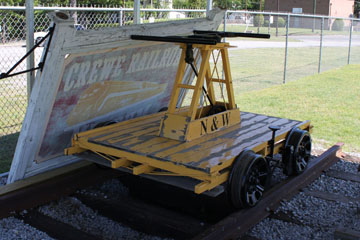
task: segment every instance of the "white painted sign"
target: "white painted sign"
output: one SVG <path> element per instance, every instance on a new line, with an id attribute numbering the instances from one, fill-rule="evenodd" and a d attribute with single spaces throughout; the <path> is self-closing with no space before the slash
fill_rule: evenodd
<path id="1" fill-rule="evenodd" d="M 130 40 L 130 35 L 134 34 L 153 35 L 158 36 L 191 34 L 194 29 L 203 30 L 216 30 L 224 17 L 224 10 L 214 9 L 209 14 L 208 18 L 172 21 L 139 25 L 134 25 L 96 30 L 75 31 L 74 22 L 65 12 L 50 13 L 51 17 L 56 25 L 43 71 L 38 71 L 17 145 L 8 179 L 9 183 L 55 168 L 78 161 L 77 156 L 63 156 L 64 148 L 69 146 L 73 134 L 93 128 L 97 123 L 112 120 L 121 121 L 157 112 L 161 108 L 168 105 L 181 51 L 178 45 L 167 43 L 159 43 Z"/>
<path id="2" fill-rule="evenodd" d="M 297 14 L 302 14 L 303 13 L 303 9 L 301 8 L 292 8 L 292 13 Z"/>

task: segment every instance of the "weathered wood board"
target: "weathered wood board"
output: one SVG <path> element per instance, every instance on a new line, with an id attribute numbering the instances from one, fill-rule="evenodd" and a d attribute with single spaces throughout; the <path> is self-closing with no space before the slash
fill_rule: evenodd
<path id="1" fill-rule="evenodd" d="M 309 121 L 298 121 L 252 113 L 245 112 L 241 112 L 241 116 L 242 122 L 231 127 L 188 142 L 184 142 L 170 139 L 158 136 L 160 121 L 162 114 L 157 114 L 143 120 L 134 119 L 123 124 L 119 123 L 113 127 L 104 131 L 93 133 L 86 136 L 89 142 L 130 152 L 140 155 L 150 157 L 158 160 L 171 162 L 177 165 L 183 165 L 190 168 L 210 173 L 212 167 L 223 164 L 228 161 L 232 161 L 237 156 L 246 148 L 252 149 L 262 144 L 271 140 L 272 132 L 269 128 L 270 125 L 281 126 L 280 130 L 276 132 L 276 136 L 288 132 L 294 127 L 300 127 L 306 125 Z"/>
<path id="2" fill-rule="evenodd" d="M 131 34 L 156 35 L 161 36 L 190 34 L 194 29 L 205 30 L 216 30 L 224 16 L 224 12 L 215 8 L 210 14 L 208 18 L 126 26 L 122 27 L 95 30 L 75 31 L 74 22 L 66 13 L 52 13 L 51 16 L 55 25 L 54 33 L 48 51 L 48 55 L 42 72 L 38 72 L 18 142 L 8 179 L 9 183 L 58 167 L 77 161 L 78 157 L 62 155 L 64 148 L 69 147 L 72 134 L 92 128 L 102 121 L 122 121 L 156 112 L 163 107 L 167 106 L 180 55 L 180 48 L 174 44 L 155 43 L 129 40 Z"/>

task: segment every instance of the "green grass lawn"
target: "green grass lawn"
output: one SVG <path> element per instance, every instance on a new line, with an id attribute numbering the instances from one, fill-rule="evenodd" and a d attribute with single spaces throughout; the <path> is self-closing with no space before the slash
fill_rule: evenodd
<path id="1" fill-rule="evenodd" d="M 284 61 L 284 54 L 285 50 L 282 48 L 257 48 L 255 49 L 234 49 L 229 51 L 230 61 L 235 94 L 237 95 L 241 93 L 266 88 L 283 83 Z M 303 77 L 310 76 L 318 73 L 319 47 L 306 47 L 302 48 L 288 48 L 287 76 L 286 81 L 288 82 L 300 79 Z M 321 71 L 325 71 L 344 66 L 347 62 L 347 47 L 323 47 Z M 360 64 L 360 47 L 352 47 L 351 62 Z"/>
<path id="2" fill-rule="evenodd" d="M 252 91 L 240 94 L 236 94 L 236 101 L 241 110 L 299 120 L 310 120 L 314 126 L 312 137 L 318 141 L 325 140 L 325 146 L 327 147 L 341 141 L 345 143 L 344 147 L 345 151 L 351 151 L 360 152 L 360 65 L 349 65 L 339 69 L 330 71 L 317 75 L 306 77 L 300 80 L 283 85 L 274 86 L 266 89 L 256 91 Z"/>
<path id="3" fill-rule="evenodd" d="M 268 33 L 272 35 L 270 36 L 275 36 L 276 34 L 276 27 L 270 27 L 270 28 L 267 26 L 255 27 L 251 24 L 249 24 L 247 28 L 245 24 L 226 24 L 226 31 L 242 32 L 247 31 L 251 31 L 254 33 Z M 320 29 L 316 29 L 315 28 L 314 33 L 311 28 L 289 28 L 289 35 L 318 35 L 322 34 Z M 344 35 L 348 36 L 349 35 L 349 31 L 335 31 L 325 30 L 324 29 L 323 34 L 328 35 Z M 286 34 L 286 27 L 278 27 L 278 35 L 281 36 L 285 36 Z M 218 31 L 222 31 L 224 30 L 224 26 L 225 25 L 221 24 L 218 29 Z M 355 31 L 354 30 L 353 35 L 360 35 L 360 32 Z"/>

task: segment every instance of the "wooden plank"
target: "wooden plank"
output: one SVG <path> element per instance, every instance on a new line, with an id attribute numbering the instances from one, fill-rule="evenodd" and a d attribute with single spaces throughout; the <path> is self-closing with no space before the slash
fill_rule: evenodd
<path id="1" fill-rule="evenodd" d="M 348 229 L 343 227 L 340 227 L 336 229 L 334 233 L 334 239 L 349 240 L 359 240 L 360 238 L 360 232 L 352 229 Z"/>
<path id="2" fill-rule="evenodd" d="M 152 118 L 146 119 L 143 121 L 137 121 L 133 123 L 123 124 L 120 125 L 115 128 L 113 128 L 108 132 L 100 132 L 96 135 L 94 135 L 86 136 L 95 141 L 109 141 L 112 139 L 120 138 L 124 136 L 121 136 L 130 133 L 134 133 L 140 130 L 144 130 L 144 126 L 150 127 L 154 126 L 158 126 L 160 120 L 160 116 L 159 118 L 154 117 Z"/>
<path id="3" fill-rule="evenodd" d="M 269 216 L 269 218 L 280 220 L 286 222 L 292 223 L 301 226 L 305 225 L 291 213 L 293 212 L 286 212 L 286 213 L 282 211 L 278 211 L 277 213 L 274 213 Z"/>
<path id="4" fill-rule="evenodd" d="M 177 87 L 180 88 L 191 89 L 195 89 L 195 86 L 191 85 L 182 84 L 178 84 Z"/>
<path id="5" fill-rule="evenodd" d="M 92 163 L 85 161 L 81 161 L 76 163 L 75 163 L 53 170 L 34 176 L 30 177 L 25 180 L 20 180 L 10 184 L 5 185 L 0 187 L 0 196 L 8 194 L 8 193 L 16 191 L 27 187 L 53 178 L 64 174 L 70 172 L 92 165 Z"/>
<path id="6" fill-rule="evenodd" d="M 306 195 L 315 197 L 330 201 L 346 203 L 346 204 L 350 202 L 360 202 L 360 198 L 354 198 L 350 197 L 340 194 L 336 194 L 327 192 L 319 191 L 314 191 L 306 189 L 303 190 L 303 191 Z"/>
<path id="7" fill-rule="evenodd" d="M 45 232 L 49 236 L 56 239 L 79 240 L 86 240 L 90 239 L 97 240 L 103 239 L 99 236 L 96 236 L 77 229 L 70 225 L 57 220 L 43 214 L 35 210 L 31 210 L 25 214 L 17 215 L 16 217 L 22 220 L 27 224 L 39 230 Z"/>
<path id="8" fill-rule="evenodd" d="M 158 133 L 158 126 L 157 126 L 146 129 L 144 129 L 141 131 L 136 132 L 127 134 L 126 136 L 124 133 L 123 137 L 118 137 L 110 139 L 107 141 L 105 141 L 109 144 L 120 144 L 124 146 L 127 146 L 139 142 L 143 141 L 140 137 L 147 135 L 154 136 L 155 138 L 157 131 Z M 129 143 L 132 142 L 134 143 Z"/>
<path id="9" fill-rule="evenodd" d="M 218 139 L 218 141 L 223 141 L 227 140 L 225 139 L 227 135 L 236 134 L 238 133 L 241 134 L 248 130 L 248 129 L 252 127 L 253 119 L 258 115 L 252 114 L 248 114 L 253 118 L 248 118 L 247 116 L 245 121 L 243 116 L 241 114 L 241 119 L 244 119 L 241 123 L 241 128 L 245 128 L 242 130 L 238 131 L 238 126 L 234 126 L 226 129 L 198 139 L 178 145 L 173 148 L 168 148 L 163 151 L 158 151 L 150 154 L 153 155 L 159 158 L 164 158 L 171 155 L 183 150 L 192 148 L 208 142 L 213 139 Z"/>
<path id="10" fill-rule="evenodd" d="M 191 149 L 187 149 L 171 155 L 165 158 L 173 162 L 184 163 L 189 166 L 195 167 L 210 168 L 221 163 L 223 163 L 236 157 L 241 151 L 247 147 L 255 146 L 264 142 L 266 139 L 269 140 L 271 139 L 271 134 L 269 130 L 267 124 L 256 131 L 250 131 L 245 134 L 241 134 L 236 138 L 224 138 L 219 141 L 213 141 L 205 142 L 204 144 L 193 150 Z M 288 131 L 293 124 L 291 121 L 290 125 L 284 125 L 287 126 L 291 126 L 286 128 Z M 284 122 L 288 122 L 286 119 Z M 211 165 L 208 163 L 211 162 Z"/>
<path id="11" fill-rule="evenodd" d="M 360 174 L 356 174 L 348 172 L 346 172 L 335 170 L 329 169 L 331 170 L 326 171 L 326 176 L 332 177 L 348 181 L 359 182 L 360 184 Z"/>
<path id="12" fill-rule="evenodd" d="M 148 173 L 154 170 L 156 168 L 149 166 L 149 165 L 145 163 L 145 164 L 140 165 L 133 168 L 132 171 L 133 169 L 133 174 L 135 175 L 139 175 L 144 173 Z"/>
<path id="13" fill-rule="evenodd" d="M 271 130 L 268 129 L 269 125 L 278 125 L 284 127 L 275 134 L 278 136 L 288 131 L 296 125 L 305 124 L 305 122 L 301 122 L 258 114 L 246 113 L 241 113 L 243 120 L 241 124 L 209 135 L 189 142 L 181 142 L 164 138 L 158 137 L 156 127 L 153 127 L 143 131 L 144 129 L 157 124 L 150 120 L 144 126 L 136 128 L 135 132 L 126 134 L 122 136 L 115 132 L 112 136 L 118 135 L 116 139 L 109 139 L 106 135 L 101 139 L 108 139 L 108 141 L 99 141 L 96 138 L 92 143 L 99 143 L 107 146 L 129 151 L 167 161 L 170 161 L 190 167 L 210 170 L 208 169 L 230 160 L 226 166 L 231 165 L 231 160 L 239 154 L 246 147 L 254 147 L 262 145 L 264 149 L 271 138 Z M 130 129 L 133 124 L 129 124 Z M 222 164 L 221 168 L 225 167 Z"/>

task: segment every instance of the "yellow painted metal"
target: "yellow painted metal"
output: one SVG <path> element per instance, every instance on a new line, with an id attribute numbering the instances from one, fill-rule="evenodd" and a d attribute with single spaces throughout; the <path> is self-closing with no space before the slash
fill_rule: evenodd
<path id="1" fill-rule="evenodd" d="M 226 127 L 232 126 L 240 122 L 240 113 L 239 109 L 231 109 L 233 110 L 228 110 L 217 114 L 195 120 L 188 123 L 187 132 L 186 136 L 187 136 L 186 140 L 189 141 L 220 130 Z"/>
<path id="2" fill-rule="evenodd" d="M 123 158 L 119 158 L 121 159 L 117 159 L 113 161 L 111 161 L 111 168 L 127 167 L 131 165 L 131 161 L 128 160 Z"/>
<path id="3" fill-rule="evenodd" d="M 228 53 L 227 49 L 230 45 L 226 43 L 218 43 L 216 46 L 196 44 L 192 47 L 197 48 L 201 55 L 201 61 L 199 71 L 194 85 L 183 84 L 183 80 L 185 65 L 185 57 L 187 49 L 187 44 L 181 44 L 182 52 L 181 58 L 169 106 L 168 113 L 165 114 L 161 121 L 159 132 L 159 136 L 181 141 L 190 141 L 231 126 L 236 124 L 240 124 L 240 111 L 236 108 L 233 90 Z M 176 104 L 179 99 L 180 88 L 191 89 L 193 93 L 190 106 L 187 112 L 176 112 Z M 209 114 L 210 110 L 209 106 L 201 106 L 200 98 L 203 93 L 204 83 L 206 79 L 207 96 L 215 108 L 223 105 L 226 111 L 222 110 L 221 113 L 216 114 L 216 112 Z M 226 103 L 223 92 L 224 88 L 221 88 L 222 103 L 216 100 L 213 81 L 224 84 L 227 92 L 227 101 Z M 219 79 L 218 61 L 221 55 L 223 68 L 220 72 L 224 72 L 225 79 Z M 211 69 L 209 61 L 212 55 L 214 68 Z M 218 52 L 216 59 L 214 51 Z M 216 72 L 217 78 L 212 78 Z M 207 97 L 203 100 L 207 103 Z"/>
<path id="4" fill-rule="evenodd" d="M 133 168 L 132 171 L 133 169 L 133 174 L 135 175 L 139 175 L 145 173 L 149 173 L 155 169 L 155 168 L 150 166 L 150 165 L 146 163 L 141 165 L 140 165 Z"/>
<path id="5" fill-rule="evenodd" d="M 223 183 L 226 182 L 229 177 L 230 171 L 226 171 L 226 172 L 213 177 L 212 180 L 208 181 L 204 181 L 196 185 L 194 191 L 195 193 L 200 194 L 204 192 L 212 189 L 217 186 L 218 186 Z"/>
<path id="6" fill-rule="evenodd" d="M 179 176 L 185 176 L 193 178 L 204 181 L 204 184 L 196 186 L 196 193 L 200 194 L 217 186 L 225 181 L 226 181 L 226 173 L 219 176 L 219 174 L 209 174 L 198 170 L 186 168 L 185 166 L 176 165 L 175 163 L 166 162 L 143 156 L 124 151 L 117 149 L 96 144 L 88 142 L 88 138 L 86 137 L 79 138 L 78 136 L 74 136 L 75 142 L 75 146 L 65 149 L 65 154 L 75 154 L 77 149 L 79 154 L 85 150 L 90 150 L 100 155 L 102 155 L 98 153 L 105 153 L 111 156 L 115 156 L 120 158 L 110 162 L 112 168 L 127 167 L 134 163 L 140 163 L 141 165 L 132 168 L 134 175 L 139 175 L 145 173 L 150 173 L 154 170 L 158 168 L 164 170 L 177 174 Z"/>
<path id="7" fill-rule="evenodd" d="M 181 165 L 177 165 L 171 162 L 167 162 L 159 160 L 145 156 L 140 155 L 126 151 L 114 148 L 100 145 L 89 142 L 87 138 L 80 138 L 76 143 L 79 148 L 88 149 L 94 152 L 100 152 L 105 153 L 109 155 L 118 157 L 119 158 L 125 158 L 130 161 L 143 164 L 147 164 L 152 167 L 162 169 L 167 171 L 176 173 L 182 176 L 188 176 L 196 179 L 203 180 L 210 180 L 211 176 L 205 172 L 193 169 L 190 169 L 186 167 Z"/>

